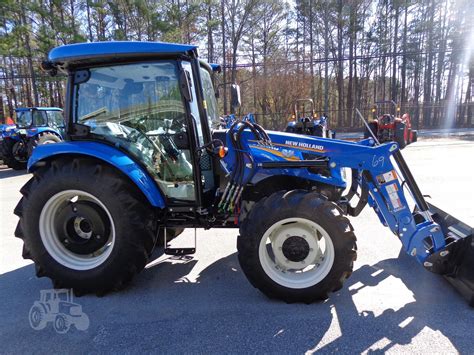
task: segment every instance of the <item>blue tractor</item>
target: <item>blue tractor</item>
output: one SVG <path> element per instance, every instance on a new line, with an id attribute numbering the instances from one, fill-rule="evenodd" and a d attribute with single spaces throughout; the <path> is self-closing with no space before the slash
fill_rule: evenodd
<path id="1" fill-rule="evenodd" d="M 2 145 L 4 137 L 10 134 L 10 131 L 16 128 L 16 125 L 14 124 L 0 124 L 0 160 L 4 161 L 3 160 L 3 152 Z"/>
<path id="2" fill-rule="evenodd" d="M 335 138 L 335 132 L 329 129 L 329 120 L 326 114 L 318 117 L 315 111 L 314 101 L 311 99 L 299 99 L 295 101 L 292 113 L 284 132 L 294 133 L 326 138 Z M 308 106 L 309 103 L 309 110 Z"/>
<path id="3" fill-rule="evenodd" d="M 4 163 L 11 168 L 17 170 L 26 169 L 28 159 L 34 149 L 40 145 L 61 142 L 63 139 L 65 125 L 62 113 L 62 109 L 54 107 L 33 107 L 29 108 L 19 108 L 15 110 L 17 118 L 15 127 L 10 126 L 2 131 L 2 140 L 0 146 L 0 155 Z"/>
<path id="4" fill-rule="evenodd" d="M 355 232 L 347 216 L 357 216 L 367 204 L 403 244 L 404 250 L 428 270 L 446 276 L 474 305 L 473 288 L 474 251 L 472 245 L 473 229 L 425 201 L 396 143 L 377 145 L 372 138 L 354 142 L 265 130 L 255 122 L 237 120 L 227 129 L 213 131 L 212 122 L 219 122 L 215 93 L 212 84 L 212 67 L 198 58 L 197 46 L 150 42 L 101 42 L 68 45 L 53 49 L 43 67 L 53 73 L 62 72 L 68 75 L 66 110 L 66 142 L 36 148 L 27 165 L 33 177 L 21 190 L 22 197 L 15 210 L 20 219 L 15 234 L 24 241 L 23 257 L 34 261 L 37 275 L 50 277 L 57 288 L 73 288 L 77 294 L 93 293 L 102 294 L 122 288 L 144 268 L 161 237 L 165 254 L 182 255 L 195 253 L 196 244 L 180 248 L 172 248 L 167 241 L 184 228 L 234 228 L 238 230 L 237 248 L 240 265 L 251 284 L 269 297 L 291 302 L 310 302 L 326 299 L 330 293 L 339 290 L 352 271 L 357 249 Z M 408 200 L 417 207 L 411 210 Z"/>

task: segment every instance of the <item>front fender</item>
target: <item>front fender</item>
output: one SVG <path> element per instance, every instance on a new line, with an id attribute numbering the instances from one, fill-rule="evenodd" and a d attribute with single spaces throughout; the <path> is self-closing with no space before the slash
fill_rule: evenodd
<path id="1" fill-rule="evenodd" d="M 38 135 L 43 133 L 48 132 L 52 133 L 62 138 L 63 140 L 63 136 L 62 134 L 59 130 L 49 127 L 35 127 L 27 130 L 27 137 L 29 138 L 33 138 Z"/>
<path id="2" fill-rule="evenodd" d="M 49 144 L 38 146 L 33 152 L 28 162 L 28 171 L 32 172 L 38 167 L 38 163 L 46 159 L 57 157 L 64 155 L 80 155 L 92 157 L 103 161 L 115 167 L 125 174 L 140 189 L 153 207 L 165 208 L 165 202 L 161 193 L 152 177 L 139 165 L 131 159 L 128 155 L 117 149 L 102 143 L 81 141 L 70 141 L 53 144 Z"/>
<path id="3" fill-rule="evenodd" d="M 16 130 L 12 130 L 10 131 L 4 132 L 2 135 L 3 139 L 11 139 L 17 141 L 21 140 L 20 139 L 20 137 L 17 131 Z"/>

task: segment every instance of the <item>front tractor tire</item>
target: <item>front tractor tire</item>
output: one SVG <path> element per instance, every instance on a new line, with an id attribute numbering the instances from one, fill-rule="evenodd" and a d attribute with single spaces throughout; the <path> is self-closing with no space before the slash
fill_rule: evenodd
<path id="1" fill-rule="evenodd" d="M 405 123 L 401 122 L 397 122 L 396 121 L 394 130 L 395 128 L 394 136 L 395 140 L 398 144 L 400 149 L 401 149 L 405 148 L 408 144 L 409 134 L 408 129 Z"/>
<path id="2" fill-rule="evenodd" d="M 20 217 L 15 235 L 23 240 L 23 258 L 33 260 L 38 278 L 44 276 L 51 278 L 55 288 L 73 288 L 77 296 L 91 292 L 101 296 L 109 291 L 122 289 L 139 272 L 144 268 L 156 242 L 154 222 L 147 203 L 136 187 L 123 175 L 111 167 L 93 159 L 75 158 L 53 160 L 45 166 L 34 171 L 33 176 L 21 190 L 23 196 L 14 212 Z"/>
<path id="3" fill-rule="evenodd" d="M 38 146 L 46 144 L 57 143 L 62 141 L 61 137 L 58 136 L 58 135 L 51 132 L 43 132 L 30 139 L 28 143 L 28 154 L 30 157 L 34 149 Z"/>
<path id="4" fill-rule="evenodd" d="M 288 303 L 300 302 L 309 303 L 327 299 L 329 293 L 339 290 L 346 278 L 351 275 L 356 254 L 356 238 L 350 223 L 336 204 L 327 200 L 322 194 L 301 190 L 277 192 L 257 202 L 241 225 L 240 234 L 237 241 L 238 257 L 241 267 L 251 284 L 270 298 L 280 299 Z"/>
<path id="5" fill-rule="evenodd" d="M 369 122 L 368 125 L 369 128 L 365 128 L 364 133 L 364 139 L 371 138 L 374 136 L 378 139 L 378 123 L 376 122 Z M 369 130 L 370 128 L 370 132 Z"/>

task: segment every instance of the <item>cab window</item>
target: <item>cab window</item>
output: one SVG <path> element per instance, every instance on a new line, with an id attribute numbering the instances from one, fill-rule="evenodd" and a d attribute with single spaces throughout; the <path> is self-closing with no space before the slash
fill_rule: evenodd
<path id="1" fill-rule="evenodd" d="M 17 112 L 17 123 L 18 127 L 22 128 L 26 128 L 31 126 L 32 124 L 32 112 L 30 111 L 19 111 L 21 112 Z"/>
<path id="2" fill-rule="evenodd" d="M 210 128 L 213 129 L 217 128 L 219 126 L 220 122 L 215 94 L 213 85 L 210 73 L 205 69 L 201 67 L 200 70 L 201 77 L 203 89 L 203 93 L 206 104 L 207 114 L 207 118 Z"/>
<path id="3" fill-rule="evenodd" d="M 48 114 L 48 126 L 53 127 L 63 128 L 64 126 L 64 122 L 63 115 L 61 111 L 48 111 L 47 116 Z"/>
<path id="4" fill-rule="evenodd" d="M 195 191 L 193 166 L 190 149 L 187 139 L 186 112 L 179 85 L 179 70 L 177 61 L 159 61 L 93 68 L 88 69 L 89 80 L 75 85 L 75 99 L 74 118 L 76 122 L 90 126 L 92 134 L 99 136 L 120 148 L 127 151 L 146 167 L 167 197 L 174 199 L 188 201 L 195 200 Z"/>
<path id="5" fill-rule="evenodd" d="M 45 111 L 35 110 L 33 112 L 33 122 L 34 126 L 45 126 L 47 123 L 47 118 L 46 113 Z"/>

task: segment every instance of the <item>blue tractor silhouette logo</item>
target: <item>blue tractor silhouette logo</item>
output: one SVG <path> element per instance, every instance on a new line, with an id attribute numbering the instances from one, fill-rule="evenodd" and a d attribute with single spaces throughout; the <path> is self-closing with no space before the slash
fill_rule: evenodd
<path id="1" fill-rule="evenodd" d="M 53 322 L 53 327 L 57 333 L 63 334 L 68 332 L 73 324 L 77 330 L 86 330 L 89 326 L 89 317 L 82 310 L 82 306 L 73 302 L 73 297 L 72 290 L 63 289 L 57 290 L 40 290 L 40 301 L 35 301 L 29 312 L 29 321 L 32 328 L 36 330 L 41 330 L 45 328 L 49 322 Z"/>

